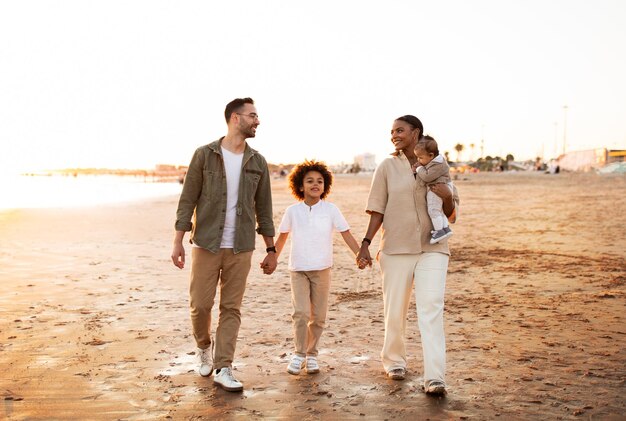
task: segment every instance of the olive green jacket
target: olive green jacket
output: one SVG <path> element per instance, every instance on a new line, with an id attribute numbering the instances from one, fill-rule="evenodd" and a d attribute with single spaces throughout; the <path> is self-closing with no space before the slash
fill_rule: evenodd
<path id="1" fill-rule="evenodd" d="M 193 231 L 189 241 L 216 254 L 219 250 L 222 238 L 226 213 L 227 195 L 226 176 L 221 147 L 222 138 L 197 149 L 193 156 L 187 172 L 178 205 L 175 227 L 176 231 Z M 240 179 L 237 208 L 235 239 L 233 252 L 252 251 L 255 245 L 255 216 L 258 223 L 256 232 L 264 236 L 273 237 L 275 233 L 273 219 L 270 178 L 268 167 L 265 158 L 246 143 L 242 163 L 242 174 Z"/>

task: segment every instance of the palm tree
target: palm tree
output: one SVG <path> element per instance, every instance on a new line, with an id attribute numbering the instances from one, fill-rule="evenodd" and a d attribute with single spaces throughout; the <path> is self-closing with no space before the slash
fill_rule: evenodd
<path id="1" fill-rule="evenodd" d="M 471 155 L 470 160 L 473 161 L 474 161 L 474 151 L 475 145 L 476 144 L 472 143 L 469 145 L 471 150 Z"/>
<path id="2" fill-rule="evenodd" d="M 464 145 L 459 143 L 457 144 L 456 144 L 454 148 L 457 153 L 457 162 L 460 162 L 460 154 L 463 150 L 464 149 Z"/>

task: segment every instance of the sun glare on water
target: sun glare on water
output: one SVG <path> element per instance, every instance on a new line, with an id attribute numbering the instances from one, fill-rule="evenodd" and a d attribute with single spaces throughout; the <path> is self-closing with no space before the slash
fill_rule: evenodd
<path id="1" fill-rule="evenodd" d="M 178 183 L 170 183 L 151 182 L 143 177 L 100 176 L 42 175 L 33 176 L 15 175 L 4 175 L 0 180 L 0 209 L 85 207 L 111 203 L 121 203 L 171 195 L 176 195 L 180 193 L 181 187 Z"/>

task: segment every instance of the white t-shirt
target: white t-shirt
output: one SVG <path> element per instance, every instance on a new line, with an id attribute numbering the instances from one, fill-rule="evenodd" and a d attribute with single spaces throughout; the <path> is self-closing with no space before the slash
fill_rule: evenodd
<path id="1" fill-rule="evenodd" d="M 233 153 L 221 147 L 222 155 L 224 160 L 227 188 L 227 199 L 226 214 L 223 233 L 220 248 L 233 248 L 234 244 L 236 224 L 236 210 L 238 199 L 238 193 L 241 174 L 241 169 L 243 157 L 243 153 L 239 154 Z"/>
<path id="2" fill-rule="evenodd" d="M 321 200 L 311 207 L 302 202 L 289 206 L 286 210 L 279 228 L 280 233 L 291 233 L 291 248 L 288 269 L 294 271 L 322 270 L 332 266 L 333 242 L 333 231 L 344 232 L 350 229 L 349 225 L 338 208 L 333 204 Z"/>

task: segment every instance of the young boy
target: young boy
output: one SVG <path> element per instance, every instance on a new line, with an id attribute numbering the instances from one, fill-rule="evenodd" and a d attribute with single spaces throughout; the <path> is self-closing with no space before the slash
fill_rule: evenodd
<path id="1" fill-rule="evenodd" d="M 431 136 L 425 135 L 416 145 L 414 151 L 418 159 L 418 163 L 415 169 L 417 177 L 429 186 L 440 183 L 448 185 L 451 181 L 449 173 L 449 167 L 445 159 L 439 152 L 437 142 Z M 427 193 L 427 200 L 428 212 L 432 222 L 433 228 L 430 244 L 435 244 L 449 237 L 453 234 L 448 225 L 448 221 L 442 209 L 442 199 L 429 189 Z"/>
<path id="2" fill-rule="evenodd" d="M 275 244 L 279 256 L 290 233 L 293 233 L 288 267 L 290 271 L 293 309 L 292 317 L 295 340 L 295 351 L 287 368 L 288 373 L 298 375 L 306 365 L 306 372 L 310 374 L 319 372 L 318 355 L 318 344 L 325 325 L 331 278 L 332 254 L 332 235 L 334 230 L 339 231 L 346 243 L 355 255 L 359 252 L 359 245 L 349 230 L 349 226 L 339 209 L 333 204 L 323 200 L 329 193 L 332 183 L 332 175 L 324 163 L 315 161 L 306 161 L 295 166 L 289 175 L 289 186 L 293 195 L 300 202 L 287 208 L 279 228 L 280 233 Z M 365 264 L 361 262 L 358 267 L 364 268 Z"/>

